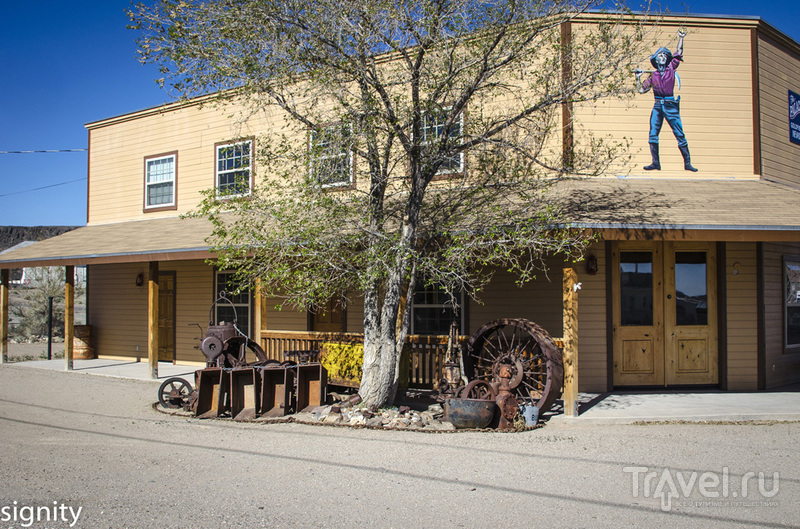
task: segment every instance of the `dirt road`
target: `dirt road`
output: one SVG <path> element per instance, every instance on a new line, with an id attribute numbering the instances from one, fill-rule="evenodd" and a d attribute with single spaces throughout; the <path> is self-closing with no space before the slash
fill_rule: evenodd
<path id="1" fill-rule="evenodd" d="M 118 528 L 283 527 L 520 527 L 796 527 L 800 518 L 800 457 L 800 424 L 738 425 L 705 425 L 689 424 L 614 426 L 549 425 L 531 432 L 429 434 L 409 432 L 360 430 L 292 424 L 268 425 L 196 420 L 162 415 L 151 409 L 158 383 L 38 370 L 8 364 L 0 369 L 0 527 L 18 528 L 38 506 L 59 515 L 58 521 L 32 523 L 37 527 Z"/>

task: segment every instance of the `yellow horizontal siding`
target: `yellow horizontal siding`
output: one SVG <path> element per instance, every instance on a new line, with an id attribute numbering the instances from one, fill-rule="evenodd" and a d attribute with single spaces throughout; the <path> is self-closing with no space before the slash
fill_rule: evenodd
<path id="1" fill-rule="evenodd" d="M 88 323 L 93 326 L 97 354 L 107 356 L 129 357 L 147 359 L 148 330 L 147 325 L 147 287 L 135 287 L 135 278 L 140 272 L 147 282 L 148 267 L 146 263 L 111 265 L 92 265 L 88 267 Z M 205 358 L 196 346 L 200 343 L 201 334 L 195 323 L 199 323 L 205 332 L 212 300 L 213 280 L 213 269 L 201 260 L 161 262 L 160 272 L 175 272 L 176 334 L 176 361 L 204 362 Z"/>
<path id="2" fill-rule="evenodd" d="M 284 301 L 279 298 L 272 298 L 268 297 L 265 304 L 266 320 L 266 330 L 301 331 L 308 331 L 308 316 L 306 311 L 298 311 L 288 306 L 278 309 L 279 305 Z"/>
<path id="3" fill-rule="evenodd" d="M 796 54 L 792 54 L 771 40 L 762 36 L 758 39 L 760 109 L 761 115 L 762 165 L 764 178 L 796 186 L 800 184 L 800 174 L 797 170 L 800 165 L 800 145 L 791 144 L 789 137 L 788 108 L 788 90 L 800 91 L 796 80 L 800 77 L 800 61 Z"/>
<path id="4" fill-rule="evenodd" d="M 125 264 L 123 265 L 94 265 L 87 267 L 87 323 L 93 326 L 96 354 L 101 355 L 147 358 L 148 337 L 147 332 L 147 288 L 135 286 L 136 275 L 140 273 L 147 277 L 147 264 Z"/>
<path id="5" fill-rule="evenodd" d="M 701 170 L 694 178 L 721 177 L 754 178 L 753 163 L 753 115 L 750 32 L 748 28 L 718 27 L 692 27 L 685 41 L 684 61 L 676 71 L 681 79 L 681 88 L 676 87 L 676 95 L 681 95 L 681 115 L 693 162 Z M 628 102 L 608 101 L 575 106 L 575 119 L 580 124 L 576 132 L 576 144 L 584 143 L 589 132 L 597 136 L 610 136 L 617 139 L 626 138 L 631 141 L 631 164 L 613 168 L 618 174 L 643 174 L 641 167 L 650 163 L 648 142 L 649 118 L 653 103 L 652 91 L 638 96 Z M 668 124 L 664 123 L 660 136 L 662 170 L 658 175 L 664 177 L 685 175 L 681 156 Z M 677 43 L 677 25 L 662 25 L 656 37 L 657 46 L 665 46 L 674 51 Z M 648 53 L 641 58 L 640 68 L 652 70 Z M 631 85 L 635 78 L 631 72 Z"/>
<path id="6" fill-rule="evenodd" d="M 756 244 L 752 243 L 728 243 L 726 260 L 727 304 L 727 381 L 729 390 L 757 390 L 758 329 Z M 738 272 L 734 275 L 734 266 Z"/>
<path id="7" fill-rule="evenodd" d="M 252 118 L 243 125 L 236 117 L 239 108 L 220 109 L 209 106 L 189 106 L 90 130 L 89 225 L 168 216 L 191 211 L 201 200 L 200 191 L 213 188 L 215 176 L 215 144 L 229 141 L 238 137 L 257 136 L 257 132 L 266 130 L 265 118 Z M 177 211 L 159 212 L 143 212 L 144 196 L 144 158 L 173 151 L 178 151 L 177 174 Z"/>
<path id="8" fill-rule="evenodd" d="M 562 264 L 560 260 L 547 260 L 549 280 L 545 273 L 537 273 L 537 279 L 520 287 L 516 284 L 514 275 L 497 270 L 485 291 L 480 293 L 479 302 L 470 301 L 468 312 L 469 317 L 468 330 L 473 333 L 486 323 L 501 318 L 525 318 L 537 323 L 555 337 L 560 337 L 562 333 L 562 308 L 561 275 Z"/>
<path id="9" fill-rule="evenodd" d="M 348 300 L 347 309 L 347 332 L 363 333 L 364 307 L 363 297 L 352 297 Z"/>
<path id="10" fill-rule="evenodd" d="M 176 361 L 197 361 L 204 362 L 205 358 L 201 351 L 194 346 L 200 346 L 200 340 L 203 336 L 195 323 L 200 324 L 204 331 L 209 323 L 209 312 L 213 298 L 213 269 L 202 261 L 175 261 L 177 262 L 161 263 L 160 271 L 176 271 Z"/>
<path id="11" fill-rule="evenodd" d="M 587 255 L 594 255 L 598 262 L 598 272 L 594 275 L 588 275 L 585 262 L 574 264 L 581 287 L 578 296 L 578 380 L 579 392 L 605 392 L 608 388 L 608 364 L 606 308 L 607 300 L 606 276 L 607 264 L 604 243 L 596 243 L 588 250 Z"/>

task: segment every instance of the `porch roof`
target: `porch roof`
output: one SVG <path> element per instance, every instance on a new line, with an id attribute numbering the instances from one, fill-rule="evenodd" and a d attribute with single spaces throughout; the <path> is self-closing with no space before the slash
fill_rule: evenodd
<path id="1" fill-rule="evenodd" d="M 800 241 L 800 190 L 764 180 L 713 180 L 629 177 L 576 179 L 561 181 L 551 196 L 562 205 L 565 225 L 600 231 L 607 239 L 620 238 L 677 239 L 688 238 L 713 241 Z M 0 269 L 7 268 L 196 259 L 213 257 L 205 240 L 213 228 L 206 219 L 165 218 L 86 226 L 28 246 L 0 253 Z"/>
<path id="2" fill-rule="evenodd" d="M 745 240 L 758 241 L 781 240 L 800 240 L 800 189 L 762 180 L 716 180 L 629 177 L 625 178 L 597 178 L 566 180 L 559 185 L 557 191 L 563 209 L 565 223 L 572 226 L 605 231 L 608 238 L 614 238 L 619 230 L 649 232 L 653 237 L 678 238 L 691 236 L 708 240 Z"/>
<path id="3" fill-rule="evenodd" d="M 212 232 L 211 224 L 205 219 L 184 219 L 174 217 L 148 220 L 125 222 L 82 227 L 52 238 L 21 248 L 0 253 L 0 268 L 96 264 L 193 259 L 202 259 L 212 256 L 204 239 Z"/>

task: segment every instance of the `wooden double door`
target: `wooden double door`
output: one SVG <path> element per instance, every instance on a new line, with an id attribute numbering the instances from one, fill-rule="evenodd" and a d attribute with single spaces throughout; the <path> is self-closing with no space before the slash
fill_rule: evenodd
<path id="1" fill-rule="evenodd" d="M 696 242 L 646 241 L 617 242 L 612 243 L 613 366 L 613 386 L 666 386 L 719 384 L 718 354 L 716 254 L 716 243 Z"/>

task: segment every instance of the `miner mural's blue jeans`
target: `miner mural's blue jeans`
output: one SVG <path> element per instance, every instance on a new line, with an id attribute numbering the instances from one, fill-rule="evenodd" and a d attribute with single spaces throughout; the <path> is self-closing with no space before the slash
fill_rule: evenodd
<path id="1" fill-rule="evenodd" d="M 689 145 L 684 134 L 679 109 L 679 99 L 671 98 L 656 98 L 650 119 L 650 124 L 649 143 L 659 144 L 659 134 L 665 118 L 670 126 L 678 142 L 678 147 L 683 147 Z"/>

